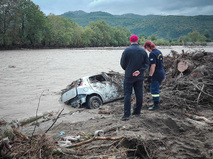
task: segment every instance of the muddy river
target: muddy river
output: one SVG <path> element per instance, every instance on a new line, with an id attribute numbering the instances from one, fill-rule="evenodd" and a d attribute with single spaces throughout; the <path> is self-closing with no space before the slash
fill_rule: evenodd
<path id="1" fill-rule="evenodd" d="M 20 50 L 0 51 L 0 118 L 9 121 L 17 119 L 24 119 L 36 115 L 36 110 L 38 115 L 41 114 L 54 111 L 59 111 L 63 108 L 65 108 L 64 112 L 68 112 L 74 108 L 67 106 L 60 102 L 60 94 L 62 89 L 63 89 L 74 80 L 82 76 L 91 75 L 103 72 L 114 71 L 122 73 L 124 72 L 120 66 L 120 58 L 124 48 L 87 48 L 85 49 L 52 49 L 30 50 Z M 213 51 L 213 47 L 208 46 L 204 47 L 184 47 L 177 46 L 173 47 L 158 47 L 163 53 L 165 55 L 169 54 L 171 50 L 175 50 L 181 54 L 181 50 L 187 51 L 191 51 L 203 49 L 206 51 Z"/>

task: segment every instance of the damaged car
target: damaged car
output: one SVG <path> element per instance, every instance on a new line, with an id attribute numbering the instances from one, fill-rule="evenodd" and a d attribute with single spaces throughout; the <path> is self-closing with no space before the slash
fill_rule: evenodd
<path id="1" fill-rule="evenodd" d="M 116 72 L 111 71 L 110 73 L 103 72 L 99 74 L 90 76 L 87 76 L 74 81 L 69 85 L 68 85 L 66 89 L 62 90 L 61 101 L 66 104 L 76 108 L 77 107 L 85 107 L 90 109 L 94 109 L 100 107 L 102 104 L 110 102 L 118 99 L 122 99 L 124 97 L 123 88 L 123 83 L 124 75 L 121 74 Z"/>

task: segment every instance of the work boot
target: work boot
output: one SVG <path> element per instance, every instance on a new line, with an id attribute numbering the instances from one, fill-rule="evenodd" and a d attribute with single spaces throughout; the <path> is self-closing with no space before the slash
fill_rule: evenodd
<path id="1" fill-rule="evenodd" d="M 140 113 L 137 113 L 133 111 L 132 115 L 137 116 L 137 117 L 140 116 Z"/>
<path id="2" fill-rule="evenodd" d="M 136 116 L 140 116 L 140 111 L 138 112 L 136 108 L 136 104 L 134 104 L 133 111 L 132 115 Z"/>
<path id="3" fill-rule="evenodd" d="M 124 121 L 125 121 L 130 119 L 130 115 L 129 117 L 123 116 L 122 116 L 121 120 Z"/>
<path id="4" fill-rule="evenodd" d="M 160 108 L 160 106 L 159 102 L 157 102 L 155 101 L 153 105 L 151 107 L 150 106 L 148 110 L 151 111 L 155 110 Z"/>

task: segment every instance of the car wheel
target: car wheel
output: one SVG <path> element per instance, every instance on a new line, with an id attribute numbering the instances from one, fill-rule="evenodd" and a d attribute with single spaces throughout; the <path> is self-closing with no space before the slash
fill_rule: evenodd
<path id="1" fill-rule="evenodd" d="M 92 96 L 88 98 L 87 104 L 87 108 L 91 109 L 95 109 L 100 107 L 102 105 L 102 101 L 100 97 L 96 96 Z"/>

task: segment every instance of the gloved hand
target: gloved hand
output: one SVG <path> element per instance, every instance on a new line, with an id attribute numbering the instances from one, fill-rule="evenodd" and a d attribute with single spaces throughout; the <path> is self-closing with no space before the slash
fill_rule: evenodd
<path id="1" fill-rule="evenodd" d="M 152 76 L 149 76 L 147 80 L 147 83 L 151 83 L 152 81 Z"/>

